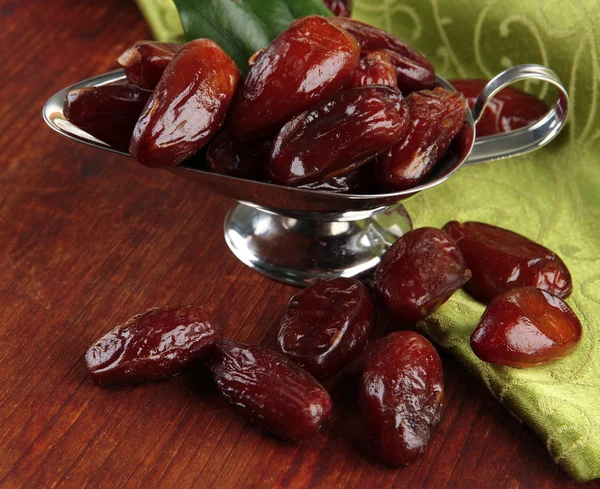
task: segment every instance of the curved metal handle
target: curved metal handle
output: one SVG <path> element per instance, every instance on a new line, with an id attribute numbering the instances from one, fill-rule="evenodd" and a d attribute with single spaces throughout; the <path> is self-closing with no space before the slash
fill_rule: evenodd
<path id="1" fill-rule="evenodd" d="M 506 133 L 483 137 L 476 139 L 471 154 L 463 165 L 471 165 L 531 152 L 547 144 L 556 137 L 566 122 L 568 113 L 569 97 L 558 76 L 550 69 L 541 65 L 533 64 L 526 64 L 513 67 L 499 74 L 486 85 L 476 100 L 471 113 L 477 124 L 490 100 L 502 89 L 518 81 L 532 79 L 544 81 L 558 87 L 558 96 L 553 106 L 546 115 L 536 122 L 525 127 Z"/>

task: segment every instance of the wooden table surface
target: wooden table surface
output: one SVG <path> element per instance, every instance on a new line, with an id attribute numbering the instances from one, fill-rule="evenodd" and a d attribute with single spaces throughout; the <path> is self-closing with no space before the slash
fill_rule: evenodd
<path id="1" fill-rule="evenodd" d="M 209 376 L 200 369 L 172 381 L 115 390 L 96 387 L 87 376 L 82 356 L 92 341 L 131 316 L 155 305 L 203 304 L 220 314 L 230 338 L 274 347 L 278 314 L 295 289 L 270 281 L 240 264 L 227 249 L 222 234 L 222 222 L 231 202 L 164 171 L 145 169 L 131 160 L 80 145 L 58 135 L 45 126 L 39 114 L 45 99 L 64 86 L 115 68 L 115 58 L 131 43 L 150 35 L 133 2 L 122 0 L 84 1 L 0 0 L 0 68 L 2 75 L 0 99 L 0 385 L 0 487 L 149 488 L 343 487 L 352 488 L 554 488 L 577 487 L 552 461 L 541 441 L 507 412 L 483 388 L 449 357 L 443 355 L 448 403 L 443 420 L 426 456 L 412 466 L 397 471 L 384 467 L 369 455 L 355 397 L 356 377 L 351 375 L 329 385 L 338 411 L 324 436 L 302 445 L 284 444 L 254 429 L 219 396 Z"/>

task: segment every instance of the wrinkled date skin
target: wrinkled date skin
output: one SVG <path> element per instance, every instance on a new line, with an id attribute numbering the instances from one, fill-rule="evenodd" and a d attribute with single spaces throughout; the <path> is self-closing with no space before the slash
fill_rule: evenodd
<path id="1" fill-rule="evenodd" d="M 252 179 L 259 176 L 262 164 L 263 153 L 261 145 L 255 146 L 246 144 L 232 138 L 230 131 L 226 129 L 222 131 L 209 143 L 206 158 L 208 169 L 213 172 L 234 177 Z"/>
<path id="2" fill-rule="evenodd" d="M 154 308 L 132 318 L 105 335 L 90 347 L 85 358 L 87 367 L 93 380 L 101 385 L 123 385 L 140 382 L 164 379 L 177 374 L 190 367 L 212 352 L 217 341 L 221 339 L 221 328 L 203 307 L 178 307 Z"/>
<path id="3" fill-rule="evenodd" d="M 317 435 L 321 427 L 332 413 L 332 401 L 326 390 L 307 372 L 279 353 L 257 346 L 222 340 L 217 346 L 218 352 L 211 366 L 212 375 L 221 393 L 235 406 L 260 428 L 286 440 L 302 441 Z"/>
<path id="4" fill-rule="evenodd" d="M 135 128 L 130 147 L 130 153 L 139 162 L 148 167 L 174 166 L 197 153 L 218 131 L 224 122 L 228 107 L 236 89 L 240 74 L 233 60 L 212 40 L 200 39 L 188 43 L 179 50 L 167 68 L 146 106 Z"/>
<path id="5" fill-rule="evenodd" d="M 564 357 L 571 353 L 579 343 L 582 333 L 581 323 L 569 306 L 563 301 L 545 291 L 532 287 L 508 290 L 493 299 L 486 310 L 479 324 L 471 336 L 471 345 L 476 355 L 483 361 L 516 367 L 530 367 L 546 364 Z"/>
<path id="6" fill-rule="evenodd" d="M 548 111 L 548 106 L 541 100 L 533 95 L 513 87 L 507 87 L 498 93 L 488 104 L 481 118 L 477 123 L 476 130 L 478 137 L 487 136 L 512 131 L 524 127 L 541 119 Z M 471 109 L 473 108 L 476 99 L 487 83 L 487 80 L 469 79 L 458 79 L 450 82 L 459 92 L 464 94 Z"/>
<path id="7" fill-rule="evenodd" d="M 173 43 L 146 41 L 141 41 L 136 43 L 122 54 L 117 60 L 119 64 L 124 70 L 128 81 L 133 84 L 151 90 L 155 88 L 161 78 L 163 73 L 175 54 L 181 47 L 179 44 Z"/>
<path id="8" fill-rule="evenodd" d="M 342 17 L 350 17 L 352 9 L 352 0 L 324 0 L 325 5 L 330 9 L 335 16 Z"/>
<path id="9" fill-rule="evenodd" d="M 572 280 L 569 270 L 557 254 L 545 247 L 523 236 L 508 230 L 479 222 L 469 222 L 461 223 L 453 221 L 446 224 L 443 229 L 454 239 L 461 250 L 467 264 L 473 276 L 465 286 L 466 290 L 477 299 L 487 302 L 506 290 L 522 287 L 535 287 L 545 290 L 551 294 L 563 298 L 568 297 L 572 290 Z"/>
<path id="10" fill-rule="evenodd" d="M 436 83 L 435 70 L 433 66 L 424 55 L 395 36 L 376 27 L 354 20 L 343 18 L 332 18 L 331 22 L 344 29 L 356 38 L 362 51 L 388 50 L 387 54 L 396 69 L 397 85 L 405 96 L 416 90 L 432 89 Z"/>
<path id="11" fill-rule="evenodd" d="M 362 413 L 370 432 L 377 442 L 380 457 L 389 465 L 398 467 L 410 464 L 423 454 L 434 431 L 440 420 L 443 411 L 444 379 L 441 361 L 435 349 L 428 340 L 418 333 L 409 331 L 401 331 L 390 334 L 380 341 L 369 355 L 361 380 L 360 399 Z"/>
<path id="12" fill-rule="evenodd" d="M 468 106 L 463 95 L 457 92 L 451 92 L 441 88 L 437 88 L 432 91 L 421 91 L 412 93 L 406 100 L 408 105 L 410 117 L 410 124 L 406 137 L 391 149 L 378 157 L 375 171 L 377 181 L 381 188 L 391 192 L 405 190 L 416 186 L 425 180 L 445 154 L 452 141 L 462 127 L 466 110 Z"/>
<path id="13" fill-rule="evenodd" d="M 340 92 L 333 98 L 294 118 L 282 128 L 273 143 L 267 168 L 269 176 L 276 182 L 288 186 L 297 186 L 328 179 L 349 173 L 393 145 L 404 135 L 409 123 L 407 106 L 399 91 L 390 87 L 377 86 L 350 89 Z"/>
<path id="14" fill-rule="evenodd" d="M 75 89 L 68 92 L 65 103 L 64 114 L 67 120 L 79 128 L 116 149 L 124 152 L 128 152 L 129 142 L 135 126 L 152 92 L 133 85 L 107 85 L 103 86 Z"/>
<path id="15" fill-rule="evenodd" d="M 278 339 L 281 350 L 288 358 L 304 368 L 319 380 L 335 374 L 363 352 L 375 326 L 374 309 L 369 290 L 358 280 L 347 278 L 336 278 L 317 283 L 303 290 L 294 296 L 283 311 Z"/>
<path id="16" fill-rule="evenodd" d="M 398 88 L 395 68 L 385 50 L 367 52 L 361 59 L 353 75 L 348 87 L 349 88 L 372 85 L 384 85 Z"/>
<path id="17" fill-rule="evenodd" d="M 345 31 L 334 26 L 327 19 L 317 16 L 309 16 L 295 21 L 290 27 L 271 43 L 269 47 L 254 60 L 243 86 L 238 92 L 231 111 L 230 123 L 234 135 L 240 140 L 258 140 L 272 137 L 287 122 L 293 117 L 335 94 L 348 82 L 359 60 L 360 51 L 356 40 Z"/>
<path id="18" fill-rule="evenodd" d="M 368 194 L 375 191 L 374 184 L 373 164 L 368 163 L 345 175 L 340 175 L 324 181 L 311 183 L 299 186 L 298 188 L 313 190 L 324 191 L 335 193 L 360 194 Z"/>
<path id="19" fill-rule="evenodd" d="M 454 292 L 462 287 L 472 276 L 457 245 L 449 235 L 438 229 L 425 227 L 408 232 L 397 240 L 385 253 L 375 272 L 375 290 L 379 295 L 388 313 L 397 320 L 412 323 L 424 318 L 430 314 L 447 300 Z"/>

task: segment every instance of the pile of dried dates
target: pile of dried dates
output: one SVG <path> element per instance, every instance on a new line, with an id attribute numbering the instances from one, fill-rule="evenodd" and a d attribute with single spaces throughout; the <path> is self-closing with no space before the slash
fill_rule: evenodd
<path id="1" fill-rule="evenodd" d="M 582 325 L 564 300 L 572 288 L 570 273 L 556 253 L 513 232 L 485 224 L 449 222 L 443 229 L 420 228 L 403 235 L 384 255 L 376 271 L 372 289 L 354 278 L 336 278 L 319 282 L 293 296 L 280 316 L 279 352 L 223 338 L 221 325 L 201 306 L 153 308 L 115 328 L 92 345 L 85 356 L 90 375 L 100 385 L 123 385 L 169 378 L 205 361 L 221 394 L 262 429 L 286 440 L 301 441 L 316 436 L 335 410 L 330 395 L 320 381 L 351 366 L 361 369 L 360 404 L 366 426 L 383 461 L 392 466 L 405 466 L 423 454 L 444 410 L 444 381 L 441 359 L 429 340 L 413 330 L 414 324 L 434 312 L 460 288 L 489 305 L 471 338 L 472 351 L 485 362 L 520 367 L 542 365 L 568 355 L 580 342 Z M 486 81 L 457 79 L 455 92 L 436 86 L 435 70 L 426 57 L 393 35 L 350 18 L 347 1 L 329 0 L 327 4 L 339 17 L 308 16 L 297 20 L 268 46 L 249 59 L 249 73 L 243 78 L 233 60 L 212 40 L 200 39 L 184 44 L 138 42 L 118 58 L 128 80 L 124 83 L 72 90 L 67 97 L 64 114 L 70 122 L 150 168 L 194 163 L 206 170 L 231 176 L 317 190 L 357 193 L 405 190 L 425 181 L 448 150 L 462 126 L 465 114 Z M 543 102 L 514 88 L 500 92 L 477 126 L 480 136 L 510 131 L 535 121 L 548 110 Z M 381 307 L 394 326 L 391 332 L 376 326 L 377 307 Z"/>
<path id="2" fill-rule="evenodd" d="M 242 77 L 236 64 L 214 41 L 197 39 L 182 46 L 173 43 L 137 42 L 117 60 L 126 73 L 127 82 L 69 91 L 64 112 L 68 121 L 117 149 L 129 152 L 134 159 L 148 167 L 174 166 L 182 163 L 229 176 L 315 190 L 361 194 L 407 190 L 425 182 L 450 148 L 463 125 L 465 112 L 485 83 L 478 80 L 457 80 L 455 92 L 437 86 L 434 67 L 425 56 L 396 37 L 380 29 L 348 18 L 311 16 L 298 19 L 273 42 L 250 58 L 248 76 Z M 543 102 L 524 92 L 509 88 L 497 96 L 477 129 L 481 135 L 516 129 L 536 120 L 548 109 Z M 332 11 L 348 16 L 348 5 L 341 0 L 328 2 Z"/>
<path id="3" fill-rule="evenodd" d="M 581 323 L 563 300 L 572 289 L 570 273 L 557 254 L 513 232 L 484 224 L 449 222 L 443 229 L 423 228 L 406 233 L 386 252 L 376 271 L 372 289 L 354 278 L 336 278 L 319 282 L 293 296 L 280 316 L 279 352 L 223 338 L 221 325 L 201 306 L 153 308 L 115 328 L 92 345 L 85 356 L 90 375 L 100 385 L 124 385 L 170 378 L 193 366 L 206 363 L 221 394 L 262 429 L 286 440 L 301 441 L 316 436 L 335 410 L 330 395 L 320 381 L 351 367 L 361 369 L 360 404 L 366 426 L 383 461 L 392 466 L 405 466 L 423 454 L 444 410 L 444 383 L 441 359 L 430 342 L 412 327 L 433 312 L 462 287 L 475 298 L 490 303 L 470 340 L 474 353 L 483 361 L 517 367 L 542 365 L 568 355 L 581 340 Z M 325 1 L 338 18 L 311 16 L 298 19 L 268 46 L 250 58 L 248 75 L 243 78 L 233 60 L 213 41 L 199 38 L 184 45 L 139 41 L 117 60 L 126 73 L 127 82 L 69 91 L 64 116 L 76 126 L 150 167 L 172 166 L 185 162 L 219 174 L 315 190 L 356 193 L 406 190 L 425 181 L 446 153 L 462 126 L 465 113 L 485 84 L 482 80 L 455 80 L 456 92 L 437 86 L 434 68 L 426 57 L 393 35 L 349 18 L 349 4 L 343 0 Z M 548 109 L 542 101 L 517 89 L 505 89 L 493 100 L 477 127 L 478 135 L 490 135 L 522 127 L 538 119 Z M 377 325 L 377 307 L 381 307 L 394 326 L 391 332 Z"/>
<path id="4" fill-rule="evenodd" d="M 530 367 L 546 364 L 568 355 L 579 343 L 582 333 L 581 323 L 564 300 L 572 290 L 571 275 L 562 260 L 550 250 L 514 232 L 478 222 L 449 222 L 443 229 L 419 228 L 400 237 L 386 252 L 376 270 L 372 292 L 365 284 L 353 278 L 336 278 L 318 282 L 293 296 L 279 318 L 278 351 L 222 338 L 222 326 L 202 307 L 154 308 L 125 322 L 98 340 L 88 351 L 85 359 L 91 376 L 99 385 L 121 385 L 163 379 L 177 375 L 192 366 L 206 362 L 220 393 L 237 409 L 250 418 L 256 426 L 285 440 L 302 441 L 317 435 L 334 411 L 332 399 L 320 381 L 350 367 L 362 369 L 359 396 L 364 422 L 382 460 L 394 467 L 407 465 L 423 454 L 442 416 L 444 404 L 444 378 L 441 359 L 429 340 L 413 330 L 413 325 L 433 312 L 460 288 L 489 305 L 471 338 L 472 351 L 485 362 L 516 367 Z M 376 303 L 392 318 L 391 332 L 377 326 Z"/>

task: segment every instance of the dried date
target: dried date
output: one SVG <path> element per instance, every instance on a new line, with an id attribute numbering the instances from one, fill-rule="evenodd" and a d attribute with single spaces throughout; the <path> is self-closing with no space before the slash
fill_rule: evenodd
<path id="1" fill-rule="evenodd" d="M 213 41 L 204 39 L 189 42 L 179 50 L 167 68 L 146 106 L 135 128 L 130 147 L 130 154 L 142 164 L 150 167 L 175 166 L 200 151 L 221 128 L 239 79 L 239 71 L 232 59 Z"/>
<path id="2" fill-rule="evenodd" d="M 232 137 L 229 129 L 224 129 L 209 143 L 206 158 L 207 166 L 210 171 L 221 174 L 235 177 L 252 179 L 258 177 L 262 168 L 263 150 L 262 146 L 249 145 L 241 142 Z"/>
<path id="3" fill-rule="evenodd" d="M 182 47 L 178 44 L 172 43 L 145 41 L 141 41 L 136 43 L 122 54 L 117 60 L 120 66 L 124 69 L 126 77 L 130 83 L 151 90 L 155 88 L 161 78 L 163 73 L 175 54 Z"/>
<path id="4" fill-rule="evenodd" d="M 374 184 L 374 178 L 372 164 L 368 163 L 347 174 L 334 177 L 327 180 L 301 185 L 298 188 L 336 193 L 359 194 L 368 194 L 375 191 Z"/>
<path id="5" fill-rule="evenodd" d="M 580 341 L 582 333 L 581 323 L 569 306 L 563 301 L 545 291 L 532 287 L 510 289 L 495 297 L 488 306 L 480 322 L 471 337 L 471 345 L 476 355 L 483 361 L 516 367 L 529 367 L 547 364 L 564 357 L 571 353 Z"/>
<path id="6" fill-rule="evenodd" d="M 418 333 L 409 331 L 401 331 L 390 334 L 380 341 L 369 355 L 361 380 L 360 401 L 364 419 L 371 434 L 375 438 L 380 457 L 388 464 L 395 467 L 403 466 L 411 463 L 423 454 L 432 435 L 441 418 L 443 408 L 444 388 L 443 370 L 440 358 L 431 343 Z"/>
<path id="7" fill-rule="evenodd" d="M 425 227 L 411 231 L 400 237 L 385 253 L 375 272 L 375 289 L 389 314 L 398 320 L 410 323 L 416 322 L 430 314 L 442 304 L 471 277 L 471 273 L 467 268 L 465 261 L 457 245 L 449 235 L 438 229 Z"/>
<path id="8" fill-rule="evenodd" d="M 235 406 L 260 428 L 284 439 L 296 441 L 302 441 L 317 435 L 324 422 L 329 418 L 332 412 L 332 403 L 329 394 L 310 374 L 279 353 L 257 346 L 222 340 L 217 346 L 218 352 L 211 366 L 212 375 L 221 393 Z"/>
<path id="9" fill-rule="evenodd" d="M 374 310 L 369 290 L 358 280 L 347 278 L 337 278 L 319 282 L 301 291 L 294 296 L 283 311 L 278 339 L 281 350 L 288 358 L 304 368 L 318 379 L 335 374 L 363 352 L 374 329 Z"/>
<path id="10" fill-rule="evenodd" d="M 378 157 L 375 172 L 377 182 L 382 189 L 392 192 L 404 190 L 417 186 L 430 174 L 446 152 L 450 144 L 462 127 L 467 106 L 464 96 L 457 92 L 451 92 L 438 87 L 431 91 L 424 91 L 414 92 L 406 99 L 408 106 L 410 118 L 410 125 L 405 138 L 388 151 Z"/>
<path id="11" fill-rule="evenodd" d="M 443 229 L 454 239 L 461 250 L 467 264 L 472 273 L 472 278 L 465 284 L 465 289 L 476 298 L 487 302 L 504 291 L 521 287 L 536 287 L 558 297 L 565 298 L 572 292 L 572 280 L 569 270 L 557 254 L 545 247 L 521 235 L 499 227 L 477 222 L 460 223 L 453 221 L 446 224 Z"/>
<path id="12" fill-rule="evenodd" d="M 359 60 L 359 48 L 355 39 L 345 31 L 331 24 L 327 19 L 316 16 L 309 16 L 295 21 L 292 25 L 270 44 L 266 50 L 255 58 L 243 85 L 237 95 L 231 110 L 230 122 L 233 134 L 240 140 L 257 140 L 270 138 L 291 118 L 337 93 L 349 80 Z"/>
<path id="13" fill-rule="evenodd" d="M 388 50 L 387 54 L 396 69 L 397 85 L 405 96 L 416 90 L 432 89 L 436 83 L 435 70 L 433 66 L 424 55 L 395 36 L 376 27 L 355 20 L 343 18 L 335 18 L 330 21 L 344 29 L 356 38 L 362 51 Z"/>
<path id="14" fill-rule="evenodd" d="M 101 338 L 88 349 L 85 359 L 87 367 L 93 380 L 101 385 L 124 385 L 139 382 L 159 380 L 175 375 L 192 366 L 213 351 L 216 343 L 221 337 L 221 328 L 203 307 L 178 307 L 153 308 L 142 314 L 133 317 Z"/>
<path id="15" fill-rule="evenodd" d="M 385 85 L 397 88 L 398 86 L 395 68 L 385 50 L 367 52 L 361 59 L 355 71 L 349 84 L 348 88 L 372 85 Z"/>
<path id="16" fill-rule="evenodd" d="M 106 86 L 80 88 L 69 91 L 66 97 L 64 112 L 65 118 L 77 127 L 114 148 L 121 151 L 127 152 L 134 128 L 152 92 L 133 85 L 104 85 Z"/>
<path id="17" fill-rule="evenodd" d="M 378 86 L 370 86 L 346 90 L 339 93 L 334 97 L 297 116 L 283 127 L 273 142 L 267 168 L 268 174 L 275 182 L 290 186 L 297 186 L 325 180 L 348 173 L 371 160 L 375 156 L 389 148 L 403 136 L 408 126 L 408 110 L 400 92 L 390 87 Z"/>
<path id="18" fill-rule="evenodd" d="M 398 87 L 406 97 L 411 93 L 416 91 L 433 89 L 436 83 L 435 70 L 429 61 L 424 57 L 420 60 L 409 57 L 390 49 L 380 50 L 386 54 L 395 68 Z"/>

